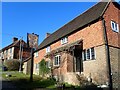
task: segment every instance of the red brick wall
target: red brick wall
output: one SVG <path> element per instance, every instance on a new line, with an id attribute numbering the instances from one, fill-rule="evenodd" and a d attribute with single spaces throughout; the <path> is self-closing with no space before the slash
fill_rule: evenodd
<path id="1" fill-rule="evenodd" d="M 103 32 L 102 21 L 99 21 L 95 23 L 89 26 L 88 26 L 85 28 L 81 30 L 80 30 L 77 32 L 69 36 L 68 37 L 68 43 L 71 43 L 76 41 L 77 40 L 83 39 L 83 49 L 84 49 L 100 45 L 104 43 L 103 34 Z M 46 53 L 46 49 L 45 48 L 39 51 L 39 57 L 38 57 L 34 59 L 35 63 L 37 63 L 44 58 L 44 57 Z M 61 41 L 60 40 L 56 42 L 50 46 L 52 52 L 52 50 L 54 50 L 59 47 L 64 45 L 61 45 Z"/>
<path id="2" fill-rule="evenodd" d="M 80 39 L 83 39 L 83 49 L 85 49 L 96 46 L 100 45 L 104 43 L 103 36 L 103 34 L 102 21 L 99 21 L 95 23 L 77 32 L 69 36 L 68 39 L 69 43 L 73 42 Z"/>
<path id="3" fill-rule="evenodd" d="M 120 40 L 119 42 L 120 38 L 120 32 L 118 33 L 117 33 L 113 31 L 112 32 L 111 25 L 111 20 L 112 20 L 119 24 L 119 30 L 120 28 L 120 10 L 117 8 L 116 7 L 114 4 L 115 3 L 110 3 L 110 4 L 107 9 L 104 15 L 104 18 L 106 22 L 106 24 L 105 22 L 106 26 L 108 41 L 109 45 L 115 46 L 116 47 L 120 47 Z"/>
<path id="4" fill-rule="evenodd" d="M 77 40 L 82 39 L 83 39 L 83 49 L 84 49 L 96 46 L 103 44 L 104 44 L 103 34 L 103 30 L 102 21 L 99 21 L 95 23 L 89 26 L 88 26 L 85 28 L 69 36 L 68 37 L 68 43 L 71 43 Z M 113 45 L 118 46 L 118 35 L 120 38 L 120 34 L 119 36 L 118 33 L 113 32 L 111 29 L 110 22 L 112 20 L 116 20 L 114 21 L 118 22 L 118 11 L 113 4 L 114 3 L 110 3 L 110 4 L 106 12 L 105 13 L 104 17 L 106 22 L 107 32 L 109 43 L 111 45 Z M 45 54 L 46 54 L 46 50 L 44 49 L 42 50 L 40 50 L 39 53 L 39 57 L 35 58 L 35 63 L 41 61 L 39 60 L 43 59 Z M 59 41 L 56 42 L 50 46 L 51 50 L 51 51 L 61 46 L 62 46 L 61 43 L 60 39 Z M 120 43 L 119 45 L 120 48 Z"/>
<path id="5" fill-rule="evenodd" d="M 26 58 L 30 57 L 31 49 L 27 48 L 23 48 L 22 58 L 24 59 L 28 59 Z M 14 59 L 19 59 L 19 51 L 20 47 L 15 47 L 14 50 Z"/>
<path id="6" fill-rule="evenodd" d="M 119 68 L 118 70 L 119 64 L 118 65 L 119 60 L 119 56 L 120 48 L 119 50 L 120 46 L 120 9 L 117 8 L 114 3 L 110 3 L 110 4 L 107 9 L 104 15 L 104 18 L 106 22 L 105 24 L 106 24 L 107 35 L 108 39 L 108 44 L 111 46 L 109 47 L 110 53 L 110 59 L 111 67 L 112 75 L 113 87 L 116 88 L 118 87 L 118 78 Z M 119 24 L 119 31 L 118 33 L 113 31 L 112 32 L 111 25 L 111 20 L 112 20 Z M 114 47 L 111 47 L 112 46 Z"/>
<path id="7" fill-rule="evenodd" d="M 68 37 L 68 43 L 71 43 L 81 39 L 83 40 L 83 49 L 86 49 L 97 46 L 104 44 L 103 27 L 102 21 L 99 21 L 95 23 L 90 25 L 85 28 L 82 28 L 84 29 L 77 31 L 79 32 L 74 33 L 69 36 Z M 92 77 L 96 82 L 98 81 L 102 83 L 105 82 L 103 83 L 107 82 L 107 75 L 106 71 L 107 73 L 106 64 L 106 58 L 105 47 L 104 45 L 100 47 L 97 47 L 95 48 L 96 52 L 96 56 L 97 56 L 95 61 L 90 61 L 90 62 L 88 61 L 87 63 L 87 61 L 83 63 L 84 65 L 84 75 L 85 73 L 88 77 L 91 72 Z M 107 10 L 106 11 L 104 17 L 106 22 L 106 26 L 108 38 L 109 44 L 110 45 L 117 47 L 120 47 L 120 43 L 119 38 L 120 38 L 120 34 L 112 31 L 111 28 L 111 22 L 109 21 L 113 20 L 120 24 L 120 22 L 118 18 L 118 13 L 120 15 L 120 10 L 119 13 L 118 12 L 118 9 L 112 4 L 114 3 L 110 3 L 110 5 L 109 5 Z M 60 68 L 58 70 L 58 68 L 54 70 L 54 73 L 59 73 L 61 71 L 61 73 L 64 72 L 63 74 L 66 74 L 64 73 L 68 71 L 71 72 L 73 67 L 72 66 L 69 70 L 69 68 L 71 64 L 69 65 L 69 58 L 73 58 L 68 55 L 66 60 L 68 61 L 66 64 L 68 63 L 68 67 L 67 65 L 65 65 L 65 69 L 61 68 L 63 69 L 59 70 Z M 46 54 L 46 50 L 44 49 L 39 51 L 39 57 L 35 58 L 35 63 L 36 63 L 43 59 L 45 54 Z M 61 43 L 60 39 L 59 41 L 56 42 L 49 47 L 51 47 L 51 51 L 56 49 L 57 48 L 62 46 Z M 102 76 L 103 73 L 104 76 Z M 67 71 L 66 70 L 67 67 Z M 101 72 L 102 74 L 100 74 Z M 120 27 L 119 28 L 120 30 Z"/>
<path id="8" fill-rule="evenodd" d="M 35 57 L 34 59 L 34 63 L 39 63 L 43 58 L 44 60 L 44 57 L 46 53 L 46 49 L 43 49 L 38 52 L 38 57 Z"/>

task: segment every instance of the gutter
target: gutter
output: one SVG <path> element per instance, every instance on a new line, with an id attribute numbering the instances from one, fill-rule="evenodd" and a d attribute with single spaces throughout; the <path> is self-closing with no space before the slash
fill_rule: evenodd
<path id="1" fill-rule="evenodd" d="M 110 58 L 110 54 L 108 42 L 107 33 L 106 29 L 105 22 L 104 18 L 102 18 L 103 29 L 105 29 L 103 31 L 105 44 L 105 48 L 107 57 L 106 56 L 107 62 L 107 68 L 108 72 L 109 86 L 109 90 L 112 90 L 113 88 L 113 87 L 112 83 L 113 85 L 112 80 L 112 74 L 111 69 Z"/>

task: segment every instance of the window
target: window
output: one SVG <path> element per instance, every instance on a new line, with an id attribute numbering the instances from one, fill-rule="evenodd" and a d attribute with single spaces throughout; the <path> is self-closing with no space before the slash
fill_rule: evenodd
<path id="1" fill-rule="evenodd" d="M 82 54 L 82 58 L 85 62 L 86 60 L 86 50 L 83 50 Z"/>
<path id="2" fill-rule="evenodd" d="M 95 58 L 95 52 L 94 48 L 89 48 L 91 49 L 83 50 L 82 55 L 82 57 L 83 61 L 90 60 L 94 60 Z"/>
<path id="3" fill-rule="evenodd" d="M 35 57 L 38 57 L 38 52 L 36 52 L 34 53 Z"/>
<path id="4" fill-rule="evenodd" d="M 86 56 L 87 54 L 87 59 L 90 59 L 90 49 L 87 49 L 87 53 Z"/>
<path id="5" fill-rule="evenodd" d="M 39 69 L 39 63 L 36 63 L 36 69 Z"/>
<path id="6" fill-rule="evenodd" d="M 8 50 L 6 50 L 6 55 L 8 55 Z"/>
<path id="7" fill-rule="evenodd" d="M 2 59 L 2 53 L 0 53 L 0 59 Z"/>
<path id="8" fill-rule="evenodd" d="M 2 51 L 1 56 L 1 58 L 4 59 L 4 53 Z"/>
<path id="9" fill-rule="evenodd" d="M 60 64 L 60 55 L 56 55 L 58 56 L 55 56 L 54 62 L 54 66 L 59 66 Z"/>
<path id="10" fill-rule="evenodd" d="M 94 48 L 91 48 L 91 59 L 95 59 L 95 53 Z"/>
<path id="11" fill-rule="evenodd" d="M 10 53 L 12 53 L 12 48 L 10 48 Z"/>
<path id="12" fill-rule="evenodd" d="M 9 59 L 12 59 L 10 55 Z"/>
<path id="13" fill-rule="evenodd" d="M 111 22 L 111 27 L 113 31 L 118 32 L 119 32 L 119 26 L 116 22 L 112 21 Z"/>
<path id="14" fill-rule="evenodd" d="M 68 38 L 66 37 L 61 39 L 61 43 L 62 45 L 67 43 L 68 42 Z"/>
<path id="15" fill-rule="evenodd" d="M 49 45 L 46 49 L 46 53 L 50 52 L 50 47 Z"/>
<path id="16" fill-rule="evenodd" d="M 50 60 L 46 61 L 46 66 L 47 68 L 51 68 Z"/>

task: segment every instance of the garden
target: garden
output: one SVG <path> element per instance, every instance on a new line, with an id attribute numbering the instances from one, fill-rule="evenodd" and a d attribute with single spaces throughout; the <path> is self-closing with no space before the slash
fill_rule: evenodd
<path id="1" fill-rule="evenodd" d="M 47 89 L 52 90 L 90 90 L 91 87 L 91 90 L 96 89 L 94 90 L 98 90 L 97 89 L 96 85 L 92 84 L 84 86 L 85 87 L 81 86 L 76 86 L 66 83 L 61 82 L 63 83 L 61 83 L 55 80 L 54 78 L 50 77 L 45 78 L 45 74 L 49 73 L 49 69 L 47 67 L 46 69 L 45 62 L 43 59 L 40 64 L 39 64 L 41 68 L 40 71 L 41 75 L 33 75 L 33 80 L 31 83 L 30 79 L 30 75 L 27 75 L 21 72 L 19 72 L 19 63 L 16 61 L 10 61 L 5 63 L 5 67 L 6 66 L 8 70 L 7 71 L 3 71 L 2 73 L 2 77 L 6 80 L 8 80 L 12 82 L 15 86 L 21 90 L 21 89 L 30 90 L 40 90 L 38 89 L 42 90 L 40 89 L 45 90 Z M 100 88 L 98 89 L 100 90 Z"/>

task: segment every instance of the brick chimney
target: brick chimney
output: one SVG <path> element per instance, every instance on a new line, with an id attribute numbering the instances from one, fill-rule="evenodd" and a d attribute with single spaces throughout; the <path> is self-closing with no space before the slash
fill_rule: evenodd
<path id="1" fill-rule="evenodd" d="M 50 33 L 46 33 L 46 38 L 50 36 L 51 34 Z"/>
<path id="2" fill-rule="evenodd" d="M 15 37 L 14 37 L 13 38 L 13 43 L 19 39 Z"/>

